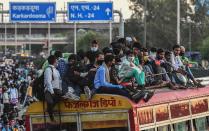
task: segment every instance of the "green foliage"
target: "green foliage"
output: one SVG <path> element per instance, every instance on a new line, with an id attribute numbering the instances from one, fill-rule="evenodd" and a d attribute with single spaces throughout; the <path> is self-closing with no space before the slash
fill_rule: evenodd
<path id="1" fill-rule="evenodd" d="M 154 46 L 157 47 L 169 49 L 176 43 L 177 15 L 177 0 L 147 0 L 147 10 L 146 14 L 147 18 L 147 43 L 148 47 Z M 207 53 L 204 50 L 209 49 L 207 48 L 205 49 L 206 44 L 203 43 L 208 40 L 209 34 L 209 29 L 208 31 L 209 21 L 208 13 L 209 7 L 209 0 L 193 0 L 191 4 L 195 6 L 195 10 L 192 10 L 191 6 L 187 4 L 187 0 L 180 0 L 181 4 L 181 44 L 188 48 L 189 38 L 189 32 L 191 28 L 191 36 L 192 50 L 204 49 L 203 52 L 203 53 Z M 143 11 L 145 0 L 129 0 L 131 4 L 130 8 L 133 12 L 131 19 L 126 21 L 126 28 L 125 26 L 126 31 L 125 32 L 128 37 L 133 35 L 137 37 L 139 41 L 143 42 L 144 33 L 144 11 Z M 190 21 L 187 19 L 190 18 Z"/>
<path id="2" fill-rule="evenodd" d="M 46 60 L 47 59 L 42 58 L 38 58 L 38 59 L 33 60 L 33 62 L 36 68 L 37 67 L 39 69 L 43 68 L 42 67 L 42 66 Z"/>
<path id="3" fill-rule="evenodd" d="M 63 49 L 66 45 L 53 45 L 52 49 L 54 50 L 58 50 L 62 51 Z"/>
<path id="4" fill-rule="evenodd" d="M 203 40 L 201 46 L 199 46 L 199 50 L 201 51 L 201 56 L 202 54 L 203 59 L 209 59 L 209 50 L 208 52 L 209 46 L 209 35 L 207 38 Z"/>
<path id="5" fill-rule="evenodd" d="M 34 45 L 32 44 L 31 46 L 32 54 L 38 54 L 42 51 L 43 47 L 42 49 L 43 45 Z M 29 45 L 27 45 L 26 49 L 29 50 Z"/>
<path id="6" fill-rule="evenodd" d="M 177 12 L 176 14 L 177 10 L 176 11 L 177 5 L 177 1 L 175 0 L 147 0 L 147 10 L 146 14 L 147 30 L 147 43 L 148 47 L 152 47 L 153 46 L 157 47 L 166 48 L 168 49 L 178 42 L 176 42 L 176 38 Z M 129 32 L 135 32 L 137 31 L 138 33 L 133 34 L 136 35 L 141 42 L 143 42 L 144 23 L 143 18 L 144 20 L 144 9 L 143 11 L 144 5 L 144 0 L 131 0 L 129 1 L 133 4 L 129 8 L 134 12 L 131 18 L 132 19 L 126 22 L 132 24 L 126 24 L 127 28 L 129 36 Z M 192 11 L 189 7 L 186 2 L 188 0 L 181 0 L 181 23 L 182 25 L 186 23 L 187 22 L 186 20 L 189 14 L 187 12 Z M 188 32 L 182 30 L 181 34 L 182 36 L 187 35 L 188 35 Z M 182 39 L 181 43 L 188 43 L 188 39 Z M 188 26 L 187 28 L 181 28 L 187 30 L 188 30 Z"/>
<path id="7" fill-rule="evenodd" d="M 93 39 L 94 41 L 94 39 L 98 41 L 99 43 L 100 48 L 102 48 L 106 46 L 108 46 L 109 37 L 107 32 L 97 31 L 98 32 L 90 30 L 85 32 L 79 33 L 78 32 L 77 46 L 77 50 L 82 50 L 86 51 L 90 49 L 90 46 Z"/>
<path id="8" fill-rule="evenodd" d="M 77 42 L 77 46 L 78 50 L 82 50 L 80 49 L 84 50 L 89 49 L 90 45 L 90 44 L 92 40 L 97 38 L 97 34 L 96 33 L 92 31 L 89 31 L 83 34 L 80 34 L 82 35 L 78 38 Z"/>

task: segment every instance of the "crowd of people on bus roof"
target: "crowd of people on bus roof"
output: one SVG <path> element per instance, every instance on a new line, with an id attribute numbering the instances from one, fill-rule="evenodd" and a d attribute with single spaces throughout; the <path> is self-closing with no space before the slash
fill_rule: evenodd
<path id="1" fill-rule="evenodd" d="M 52 121 L 54 120 L 53 113 L 53 108 L 60 98 L 68 98 L 79 101 L 81 93 L 85 93 L 89 101 L 96 94 L 100 93 L 121 95 L 129 98 L 136 103 L 142 99 L 146 102 L 154 95 L 154 91 L 147 89 L 155 89 L 164 87 L 168 87 L 173 90 L 180 89 L 185 89 L 191 86 L 196 87 L 201 87 L 200 81 L 196 81 L 188 65 L 188 60 L 185 56 L 185 48 L 182 46 L 174 45 L 172 51 L 161 49 L 152 48 L 148 49 L 143 47 L 142 44 L 136 41 L 130 42 L 126 42 L 126 39 L 121 38 L 117 41 L 110 44 L 110 47 L 106 47 L 100 50 L 99 46 L 100 46 L 99 42 L 95 40 L 92 41 L 90 50 L 86 52 L 81 50 L 75 54 L 70 55 L 67 62 L 62 56 L 62 52 L 58 51 L 48 57 L 48 64 L 45 63 L 43 67 L 44 71 L 45 99 L 47 103 L 47 110 Z"/>

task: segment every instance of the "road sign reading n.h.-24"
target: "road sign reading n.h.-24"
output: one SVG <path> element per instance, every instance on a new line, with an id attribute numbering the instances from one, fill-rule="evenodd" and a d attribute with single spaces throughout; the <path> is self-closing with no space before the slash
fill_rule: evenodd
<path id="1" fill-rule="evenodd" d="M 112 21 L 113 19 L 113 3 L 111 2 L 71 2 L 69 3 L 68 4 L 68 21 L 72 22 L 87 21 Z"/>
<path id="2" fill-rule="evenodd" d="M 13 22 L 54 22 L 56 19 L 56 3 L 48 2 L 49 3 L 45 2 L 10 2 L 10 11 L 9 9 L 10 15 L 10 21 Z"/>

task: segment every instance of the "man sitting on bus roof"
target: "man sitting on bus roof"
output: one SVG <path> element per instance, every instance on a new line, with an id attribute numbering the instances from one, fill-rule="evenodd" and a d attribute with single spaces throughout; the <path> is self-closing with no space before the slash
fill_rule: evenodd
<path id="1" fill-rule="evenodd" d="M 57 69 L 59 72 L 62 79 L 63 79 L 66 68 L 66 62 L 64 58 L 62 58 L 62 52 L 58 50 L 56 51 L 55 52 L 54 56 L 56 57 L 57 61 Z"/>
<path id="2" fill-rule="evenodd" d="M 115 85 L 111 83 L 110 82 L 110 78 L 109 71 L 111 67 L 115 60 L 114 56 L 112 55 L 106 55 L 104 59 L 104 63 L 99 68 L 96 73 L 94 81 L 94 89 L 92 91 L 93 95 L 95 93 L 103 93 L 112 94 L 116 94 L 128 97 L 128 98 L 132 98 L 131 97 L 127 91 L 123 89 L 123 86 L 119 85 Z"/>
<path id="3" fill-rule="evenodd" d="M 152 69 L 153 67 L 154 74 L 156 74 L 158 80 L 162 82 L 160 85 L 163 86 L 168 86 L 172 89 L 183 88 L 185 87 L 175 84 L 172 83 L 171 80 L 170 76 L 168 74 L 172 73 L 167 71 L 169 70 L 166 70 L 167 65 L 168 65 L 170 64 L 166 61 L 165 56 L 165 51 L 162 49 L 158 49 L 157 52 L 156 57 L 152 64 Z"/>
<path id="4" fill-rule="evenodd" d="M 198 86 L 203 86 L 198 82 L 196 81 L 193 75 L 188 66 L 185 67 L 180 57 L 181 48 L 180 45 L 174 45 L 173 48 L 173 53 L 171 55 L 171 60 L 172 66 L 173 66 L 175 71 L 180 74 L 184 76 L 188 76 L 187 77 L 192 80 L 194 85 L 200 87 Z M 179 81 L 179 78 L 181 77 L 175 76 L 175 80 L 178 81 Z"/>
<path id="5" fill-rule="evenodd" d="M 89 60 L 90 64 L 94 64 L 96 55 L 99 51 L 99 44 L 97 40 L 93 40 L 91 43 L 91 49 L 90 50 L 86 52 L 86 55 Z"/>
<path id="6" fill-rule="evenodd" d="M 145 84 L 145 74 L 140 67 L 135 64 L 134 63 L 135 58 L 134 55 L 133 51 L 130 50 L 126 52 L 126 57 L 125 55 L 122 59 L 121 57 L 122 61 L 122 62 L 121 66 L 119 70 L 119 78 L 120 78 L 127 82 L 128 81 L 129 81 L 133 78 L 135 78 L 136 82 L 138 85 L 138 87 L 143 88 Z M 138 59 L 136 60 L 138 61 Z M 138 63 L 140 62 L 136 62 Z"/>

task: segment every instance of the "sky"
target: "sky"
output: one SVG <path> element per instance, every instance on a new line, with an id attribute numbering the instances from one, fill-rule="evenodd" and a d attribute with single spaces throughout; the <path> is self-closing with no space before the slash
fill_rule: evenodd
<path id="1" fill-rule="evenodd" d="M 112 0 L 113 1 L 114 10 L 119 10 L 123 13 L 124 17 L 124 19 L 126 19 L 130 17 L 131 13 L 131 11 L 129 9 L 129 4 L 128 0 Z M 64 9 L 64 6 L 65 4 L 67 8 L 67 2 L 76 2 L 81 1 L 96 2 L 94 1 L 98 2 L 98 0 L 41 0 L 35 0 L 35 2 L 56 2 L 57 10 L 61 10 L 61 8 Z M 0 3 L 3 3 L 4 5 L 4 9 L 7 10 L 8 10 L 9 6 L 9 2 L 22 2 L 26 1 L 29 2 L 34 2 L 34 0 L 0 0 Z M 99 0 L 100 1 L 104 2 L 105 1 L 110 2 L 108 1 L 112 1 L 110 0 Z"/>

